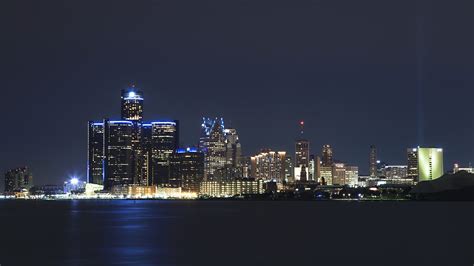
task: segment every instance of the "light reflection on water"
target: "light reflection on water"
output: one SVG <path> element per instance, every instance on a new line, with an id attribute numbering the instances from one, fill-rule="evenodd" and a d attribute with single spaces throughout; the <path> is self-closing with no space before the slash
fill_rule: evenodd
<path id="1" fill-rule="evenodd" d="M 112 200 L 104 201 L 0 201 L 0 225 L 1 231 L 0 265 L 177 265 L 315 265 L 359 265 L 405 265 L 408 260 L 414 265 L 455 265 L 459 262 L 465 263 L 472 260 L 470 255 L 474 249 L 472 239 L 474 218 L 472 214 L 473 203 L 413 202 L 371 202 L 356 204 L 344 202 L 289 202 L 175 201 L 140 201 Z M 393 250 L 399 250 L 401 246 L 405 251 L 402 256 L 393 256 Z M 458 238 L 457 242 L 452 241 L 454 235 Z M 421 256 L 428 253 L 431 257 Z M 26 249 L 29 255 L 25 256 Z"/>

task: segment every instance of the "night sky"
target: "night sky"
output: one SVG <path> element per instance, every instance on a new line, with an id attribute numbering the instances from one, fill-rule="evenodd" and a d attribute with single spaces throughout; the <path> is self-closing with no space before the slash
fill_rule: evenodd
<path id="1" fill-rule="evenodd" d="M 2 86 L 1 100 L 2 128 L 0 132 L 0 171 L 23 165 L 32 167 L 36 184 L 63 182 L 69 175 L 76 174 L 84 177 L 86 172 L 87 121 L 120 117 L 120 91 L 132 82 L 145 92 L 145 120 L 180 119 L 182 145 L 197 144 L 202 116 L 224 116 L 226 125 L 237 128 L 245 155 L 250 155 L 262 148 L 283 149 L 294 154 L 294 140 L 298 135 L 298 121 L 302 119 L 306 122 L 305 136 L 311 141 L 311 153 L 320 153 L 322 144 L 332 144 L 336 159 L 359 165 L 361 174 L 367 173 L 369 145 L 377 145 L 380 159 L 395 164 L 406 164 L 406 148 L 418 145 L 439 146 L 445 148 L 445 170 L 450 169 L 455 161 L 465 165 L 474 161 L 473 118 L 474 72 L 474 1 L 460 1 L 363 1 L 343 0 L 297 1 L 264 0 L 260 1 L 198 1 L 192 0 L 146 1 L 72 1 L 2 0 L 0 6 L 0 22 L 2 26 L 0 69 Z M 0 187 L 3 192 L 3 177 Z"/>

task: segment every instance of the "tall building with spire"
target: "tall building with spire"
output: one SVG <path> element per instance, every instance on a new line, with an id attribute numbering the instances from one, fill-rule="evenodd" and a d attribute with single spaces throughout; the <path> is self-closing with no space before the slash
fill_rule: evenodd
<path id="1" fill-rule="evenodd" d="M 199 148 L 204 154 L 204 171 L 206 180 L 214 180 L 222 178 L 223 173 L 224 173 L 223 169 L 225 168 L 227 155 L 226 152 L 226 143 L 224 122 L 223 118 L 217 118 L 213 119 L 207 118 L 203 118 L 203 122 L 201 125 L 201 135 L 199 144 Z"/>
<path id="2" fill-rule="evenodd" d="M 296 140 L 295 145 L 295 157 L 294 172 L 294 176 L 296 181 L 308 181 L 309 175 L 309 146 L 310 144 L 308 140 L 304 138 L 304 121 L 300 121 L 300 138 Z"/>

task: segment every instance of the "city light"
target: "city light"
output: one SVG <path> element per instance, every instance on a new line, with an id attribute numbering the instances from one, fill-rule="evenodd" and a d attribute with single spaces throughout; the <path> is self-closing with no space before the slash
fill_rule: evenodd
<path id="1" fill-rule="evenodd" d="M 73 177 L 72 179 L 71 177 L 70 183 L 73 185 L 77 185 L 79 183 L 79 179 L 75 177 Z"/>

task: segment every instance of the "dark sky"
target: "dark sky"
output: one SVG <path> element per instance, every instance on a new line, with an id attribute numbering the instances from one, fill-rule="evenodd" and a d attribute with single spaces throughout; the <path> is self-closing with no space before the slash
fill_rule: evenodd
<path id="1" fill-rule="evenodd" d="M 0 111 L 3 119 L 0 134 L 0 172 L 21 165 L 31 166 L 37 183 L 59 183 L 72 174 L 86 175 L 86 121 L 105 117 L 118 118 L 120 114 L 120 90 L 133 81 L 145 92 L 145 120 L 172 118 L 181 120 L 181 138 L 184 145 L 196 144 L 199 134 L 200 119 L 203 115 L 224 117 L 227 124 L 238 129 L 245 154 L 251 154 L 264 147 L 294 151 L 293 142 L 298 133 L 298 120 L 304 119 L 312 153 L 320 153 L 321 144 L 332 144 L 337 159 L 359 165 L 362 173 L 367 173 L 369 144 L 377 145 L 381 159 L 391 163 L 405 163 L 405 148 L 420 144 L 439 146 L 445 148 L 445 169 L 451 168 L 453 161 L 465 164 L 474 160 L 473 120 L 474 72 L 474 1 L 364 1 L 342 0 L 296 1 L 265 0 L 259 1 L 178 1 L 70 1 L 2 0 L 0 6 L 0 22 L 2 27 L 0 68 L 2 87 Z"/>

